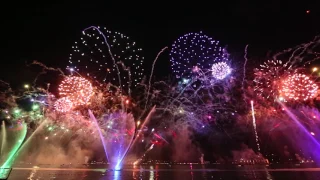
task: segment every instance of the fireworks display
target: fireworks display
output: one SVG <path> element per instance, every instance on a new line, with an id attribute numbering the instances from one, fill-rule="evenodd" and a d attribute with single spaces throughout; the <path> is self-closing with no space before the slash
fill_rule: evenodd
<path id="1" fill-rule="evenodd" d="M 85 78 L 74 76 L 68 76 L 63 80 L 59 86 L 59 93 L 61 97 L 66 97 L 72 102 L 73 106 L 86 105 L 84 104 L 88 103 L 93 94 L 93 88 L 91 82 L 85 79 Z M 66 101 L 67 100 L 63 100 L 61 103 Z M 66 106 L 70 106 L 70 102 L 69 105 L 64 105 Z"/>
<path id="2" fill-rule="evenodd" d="M 110 83 L 119 87 L 121 85 L 122 90 L 129 91 L 132 85 L 134 87 L 141 81 L 144 74 L 143 62 L 144 58 L 142 51 L 131 38 L 121 33 L 110 31 L 105 28 L 99 27 L 89 27 L 83 31 L 80 40 L 75 42 L 73 47 L 73 51 L 70 55 L 69 60 L 70 65 L 66 68 L 71 71 L 75 71 L 94 80 L 99 83 Z"/>
<path id="3" fill-rule="evenodd" d="M 281 85 L 281 79 L 289 75 L 291 71 L 290 72 L 287 66 L 289 66 L 285 63 L 284 63 L 280 60 L 269 60 L 260 65 L 260 68 L 255 68 L 255 77 L 254 81 L 256 84 L 255 90 L 260 96 L 268 99 L 270 98 L 277 99 L 279 96 L 279 89 Z"/>
<path id="4" fill-rule="evenodd" d="M 247 59 L 246 76 L 239 78 L 236 71 L 239 67 L 231 63 L 228 52 L 220 46 L 219 42 L 202 33 L 189 33 L 177 39 L 172 46 L 170 57 L 172 72 L 176 78 L 172 81 L 161 80 L 154 82 L 152 77 L 158 56 L 163 52 L 165 48 L 160 52 L 152 65 L 150 79 L 146 84 L 142 80 L 144 70 L 142 50 L 127 36 L 98 27 L 89 27 L 83 31 L 80 40 L 74 43 L 67 70 L 71 75 L 67 76 L 59 69 L 50 68 L 37 62 L 44 70 L 57 72 L 64 77 L 58 88 L 58 98 L 50 92 L 51 88 L 44 89 L 39 86 L 24 85 L 24 91 L 13 92 L 9 85 L 5 83 L 7 89 L 0 94 L 1 105 L 2 135 L 7 127 L 12 134 L 21 131 L 24 136 L 15 144 L 28 144 L 32 140 L 43 143 L 45 148 L 42 152 L 58 151 L 67 156 L 61 156 L 62 162 L 68 157 L 77 157 L 82 164 L 84 157 L 107 161 L 112 169 L 119 170 L 130 152 L 138 152 L 131 161 L 137 164 L 152 156 L 152 154 L 164 150 L 182 153 L 178 160 L 187 159 L 193 156 L 181 151 L 181 147 L 195 147 L 195 159 L 201 158 L 202 164 L 206 156 L 202 153 L 215 151 L 217 147 L 223 147 L 217 153 L 222 153 L 222 157 L 228 157 L 227 153 L 222 152 L 229 141 L 233 143 L 239 140 L 242 144 L 231 144 L 238 147 L 244 144 L 248 147 L 252 147 L 255 158 L 252 162 L 258 162 L 257 159 L 261 159 L 271 143 L 263 141 L 272 137 L 273 133 L 282 133 L 281 138 L 290 130 L 308 132 L 307 136 L 313 143 L 319 132 L 319 88 L 318 68 L 313 66 L 310 74 L 304 64 L 313 62 L 315 59 L 302 63 L 296 54 L 301 47 L 290 49 L 291 54 L 282 56 L 284 60 L 268 60 L 258 68 Z M 39 152 L 30 146 L 26 152 Z M 4 151 L 5 141 L 1 140 L 1 152 Z M 294 142 L 299 150 L 305 147 Z M 310 53 L 315 46 L 303 51 Z M 206 142 L 217 146 L 208 148 Z M 48 153 L 42 155 L 47 159 Z M 37 158 L 40 153 L 34 153 Z M 27 155 L 30 160 L 34 157 Z M 73 151 L 77 147 L 77 153 Z"/>
<path id="5" fill-rule="evenodd" d="M 210 37 L 206 35 L 201 32 L 197 33 L 189 33 L 184 35 L 180 37 L 172 44 L 172 48 L 170 54 L 170 58 L 172 70 L 176 77 L 177 78 L 190 78 L 193 72 L 200 69 L 204 72 L 210 70 L 213 64 L 217 62 L 223 61 L 227 61 L 227 55 L 224 49 L 219 45 L 219 41 L 214 40 Z"/>
<path id="6" fill-rule="evenodd" d="M 227 63 L 223 62 L 220 62 L 213 64 L 212 69 L 212 76 L 216 79 L 221 80 L 225 78 L 226 76 L 230 74 L 232 70 L 231 69 L 228 65 Z"/>
<path id="7" fill-rule="evenodd" d="M 286 100 L 291 100 L 298 101 L 300 100 L 305 101 L 314 98 L 318 90 L 318 87 L 312 79 L 308 76 L 304 74 L 297 73 L 290 76 L 289 76 L 282 81 L 280 91 L 279 89 L 280 95 L 280 96 Z"/>
<path id="8" fill-rule="evenodd" d="M 60 112 L 66 112 L 70 111 L 73 107 L 73 104 L 71 100 L 67 97 L 63 97 L 63 98 L 58 99 L 55 103 L 54 105 L 56 110 Z"/>

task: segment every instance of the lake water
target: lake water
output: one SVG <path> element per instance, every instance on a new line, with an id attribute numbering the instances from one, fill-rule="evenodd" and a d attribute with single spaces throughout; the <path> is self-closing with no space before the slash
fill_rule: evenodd
<path id="1" fill-rule="evenodd" d="M 265 167 L 261 167 L 251 166 L 235 168 L 221 169 L 213 169 L 196 167 L 187 165 L 181 166 L 182 165 L 162 166 L 155 165 L 155 166 L 143 166 L 132 168 L 126 168 L 120 171 L 107 170 L 103 168 L 84 168 L 86 167 L 78 168 L 25 168 L 19 167 L 13 168 L 8 179 L 11 180 L 21 180 L 25 179 L 32 180 L 48 180 L 52 179 L 61 180 L 123 180 L 139 179 L 176 180 L 194 180 L 210 179 L 215 180 L 320 180 L 320 168 L 289 168 L 269 169 Z"/>

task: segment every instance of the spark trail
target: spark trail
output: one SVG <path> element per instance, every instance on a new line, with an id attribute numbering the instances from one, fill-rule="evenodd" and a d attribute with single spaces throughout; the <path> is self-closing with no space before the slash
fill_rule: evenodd
<path id="1" fill-rule="evenodd" d="M 152 66 L 151 73 L 149 80 L 148 88 L 147 93 L 147 97 L 145 105 L 145 111 L 148 103 L 148 98 L 151 86 L 151 82 L 153 74 L 154 68 L 159 56 L 167 49 L 169 48 L 167 46 L 163 48 L 157 55 L 154 61 L 153 62 Z"/>
<path id="2" fill-rule="evenodd" d="M 244 57 L 245 61 L 243 69 L 243 73 L 242 86 L 242 90 L 244 90 L 244 83 L 246 75 L 246 65 L 248 60 L 247 56 L 247 52 L 248 46 L 247 44 L 245 48 L 245 53 Z"/>
<path id="3" fill-rule="evenodd" d="M 102 31 L 100 31 L 100 29 L 98 27 L 92 26 L 90 27 L 89 27 L 85 29 L 84 29 L 83 33 L 84 32 L 89 29 L 94 29 L 96 30 L 103 36 L 104 42 L 107 46 L 108 47 L 108 51 L 115 67 L 116 67 L 117 72 L 118 76 L 119 84 L 120 93 L 122 94 L 122 90 L 120 89 L 122 89 L 121 82 L 120 71 L 112 52 L 111 53 L 111 48 L 108 42 L 106 37 Z M 123 102 L 122 105 L 123 107 Z"/>
<path id="4" fill-rule="evenodd" d="M 256 124 L 255 114 L 254 109 L 254 105 L 252 100 L 251 102 L 251 107 L 252 113 L 251 111 L 252 115 L 253 124 L 255 135 L 255 137 L 257 145 L 258 151 L 260 152 L 259 138 L 257 133 Z"/>

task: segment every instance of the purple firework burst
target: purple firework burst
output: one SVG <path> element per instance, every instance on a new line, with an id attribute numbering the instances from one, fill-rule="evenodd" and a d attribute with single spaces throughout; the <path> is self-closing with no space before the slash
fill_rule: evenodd
<path id="1" fill-rule="evenodd" d="M 199 69 L 202 71 L 209 71 L 214 63 L 223 61 L 227 61 L 227 54 L 223 48 L 219 45 L 219 41 L 214 40 L 210 37 L 206 35 L 201 32 L 198 33 L 189 33 L 184 35 L 180 37 L 172 44 L 172 48 L 170 53 L 170 57 L 171 65 L 173 72 L 177 78 L 191 78 L 192 75 L 195 69 Z"/>

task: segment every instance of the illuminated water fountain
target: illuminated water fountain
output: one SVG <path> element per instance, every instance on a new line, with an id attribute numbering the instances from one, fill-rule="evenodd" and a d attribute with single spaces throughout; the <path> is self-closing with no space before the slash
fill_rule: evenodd
<path id="1" fill-rule="evenodd" d="M 11 132 L 7 132 L 7 128 L 5 127 L 5 123 L 2 124 L 1 133 L 2 138 L 1 157 L 1 168 L 11 168 L 15 158 L 14 158 L 22 144 L 26 136 L 27 132 L 27 127 L 25 123 L 19 123 L 11 126 L 10 131 Z M 10 137 L 10 143 L 7 143 L 7 135 L 11 136 Z"/>
<path id="2" fill-rule="evenodd" d="M 103 115 L 98 121 L 89 109 L 89 114 L 91 119 L 96 123 L 98 132 L 100 136 L 107 160 L 108 160 L 110 169 L 115 170 L 120 170 L 124 162 L 125 157 L 130 149 L 135 144 L 137 137 L 146 123 L 149 121 L 152 114 L 155 110 L 155 107 L 153 107 L 148 114 L 140 128 L 136 130 L 136 124 L 134 118 L 132 114 L 121 111 Z"/>
<path id="3" fill-rule="evenodd" d="M 6 144 L 6 132 L 5 121 L 2 121 L 1 130 L 1 138 L 2 136 L 1 141 L 1 148 L 0 155 L 2 158 L 3 154 Z"/>
<path id="4" fill-rule="evenodd" d="M 135 131 L 135 124 L 134 119 L 132 114 L 128 114 L 124 112 L 117 112 L 105 115 L 104 115 L 98 124 L 100 128 L 99 129 L 100 136 L 103 144 L 107 159 L 108 159 L 111 169 L 116 170 L 120 170 L 123 162 L 122 162 L 133 140 Z M 92 120 L 98 122 L 90 110 L 89 113 Z"/>

